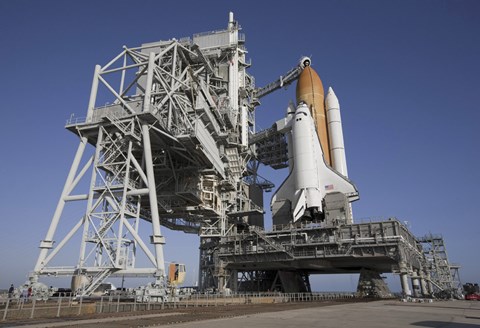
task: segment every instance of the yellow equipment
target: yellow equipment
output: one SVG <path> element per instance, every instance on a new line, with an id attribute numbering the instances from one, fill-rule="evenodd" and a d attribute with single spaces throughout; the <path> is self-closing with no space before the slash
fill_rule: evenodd
<path id="1" fill-rule="evenodd" d="M 168 277 L 168 281 L 170 286 L 178 286 L 178 285 L 183 283 L 185 279 L 186 273 L 185 265 L 183 264 L 174 263 L 170 263 L 168 273 L 169 271 Z"/>

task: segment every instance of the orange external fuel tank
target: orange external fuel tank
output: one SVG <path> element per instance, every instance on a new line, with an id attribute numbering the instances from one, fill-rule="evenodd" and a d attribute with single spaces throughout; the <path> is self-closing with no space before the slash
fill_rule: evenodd
<path id="1" fill-rule="evenodd" d="M 319 76 L 314 69 L 309 66 L 306 66 L 300 75 L 297 82 L 296 92 L 297 104 L 301 102 L 305 102 L 310 110 L 313 119 L 324 156 L 326 164 L 332 166 L 329 143 L 329 138 L 326 113 L 324 102 L 324 91 L 322 83 Z"/>

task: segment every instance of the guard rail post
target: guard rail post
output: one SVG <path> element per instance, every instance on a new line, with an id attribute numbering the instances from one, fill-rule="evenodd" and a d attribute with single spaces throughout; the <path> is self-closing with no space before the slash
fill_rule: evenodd
<path id="1" fill-rule="evenodd" d="M 2 321 L 5 321 L 6 319 L 7 314 L 9 306 L 11 299 L 12 298 L 8 298 L 6 304 L 4 311 L 4 313 Z"/>
<path id="2" fill-rule="evenodd" d="M 100 303 L 99 313 L 102 313 L 103 307 L 103 296 L 101 296 Z"/>
<path id="3" fill-rule="evenodd" d="M 81 313 L 82 306 L 83 300 L 83 296 L 80 297 L 79 306 L 78 315 L 82 314 Z"/>
<path id="4" fill-rule="evenodd" d="M 58 299 L 58 305 L 56 317 L 60 317 L 61 305 L 62 299 L 60 296 Z"/>
<path id="5" fill-rule="evenodd" d="M 30 317 L 30 319 L 32 319 L 34 315 L 35 308 L 36 302 L 36 298 L 33 298 L 32 303 L 32 307 Z"/>

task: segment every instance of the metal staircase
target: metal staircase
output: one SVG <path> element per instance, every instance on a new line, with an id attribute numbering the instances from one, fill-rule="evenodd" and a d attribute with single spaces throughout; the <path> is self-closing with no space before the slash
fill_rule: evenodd
<path id="1" fill-rule="evenodd" d="M 116 222 L 117 218 L 117 216 L 116 216 L 114 217 L 113 217 L 109 220 L 103 223 L 103 224 L 97 232 L 99 237 L 103 237 L 107 231 L 107 230 L 111 228 L 114 223 Z"/>
<path id="2" fill-rule="evenodd" d="M 460 281 L 458 281 L 458 274 L 454 274 L 458 270 L 459 266 L 450 264 L 448 258 L 445 244 L 442 236 L 430 234 L 417 239 L 422 244 L 429 268 L 430 276 L 426 279 L 431 282 L 434 287 L 434 295 L 441 298 L 446 298 L 459 297 L 462 291 L 462 286 Z"/>
<path id="3" fill-rule="evenodd" d="M 108 121 L 112 123 L 122 134 L 126 136 L 130 136 L 138 141 L 141 141 L 141 133 L 140 129 L 136 126 L 135 121 L 134 119 L 126 119 L 128 120 L 123 119 L 123 120 L 117 117 L 112 113 L 108 113 L 104 118 Z"/>
<path id="4" fill-rule="evenodd" d="M 76 295 L 82 297 L 91 295 L 103 282 L 110 274 L 118 270 L 119 269 L 111 268 L 107 268 L 102 271 L 99 271 L 96 275 L 91 278 L 90 282 L 83 287 L 80 293 Z"/>
<path id="5" fill-rule="evenodd" d="M 290 252 L 285 249 L 285 247 L 280 244 L 277 244 L 270 239 L 264 232 L 262 229 L 256 226 L 250 226 L 250 231 L 255 233 L 258 237 L 259 239 L 263 241 L 270 247 L 274 249 L 279 252 L 287 254 L 289 257 L 294 258 L 294 255 Z"/>

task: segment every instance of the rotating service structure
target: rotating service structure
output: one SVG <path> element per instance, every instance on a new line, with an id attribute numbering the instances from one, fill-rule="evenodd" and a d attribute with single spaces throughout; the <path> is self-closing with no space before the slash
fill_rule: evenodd
<path id="1" fill-rule="evenodd" d="M 120 53 L 105 65 L 95 67 L 86 117 L 69 119 L 65 128 L 79 136 L 79 145 L 46 235 L 40 244 L 40 254 L 29 279 L 34 286 L 41 275 L 72 276 L 72 290 L 79 295 L 90 295 L 108 277 L 151 277 L 157 290 L 168 290 L 163 249 L 166 242 L 161 227 L 200 235 L 199 290 L 261 291 L 278 290 L 286 292 L 310 291 L 309 275 L 324 273 L 360 273 L 364 280 L 381 281 L 380 274 L 386 272 L 399 273 L 404 295 L 411 295 L 410 280 L 415 294 L 428 295 L 445 284 L 435 283 L 434 268 L 425 256 L 421 244 L 399 220 L 391 219 L 383 222 L 353 223 L 351 203 L 359 199 L 358 189 L 348 177 L 339 101 L 331 87 L 324 96 L 323 85 L 309 58 L 302 58 L 299 64 L 275 81 L 261 88 L 255 87 L 255 79 L 247 71 L 251 64 L 246 58 L 245 37 L 230 12 L 227 29 L 196 34 L 191 37 L 148 43 L 136 48 L 124 47 Z M 261 98 L 296 81 L 296 104 L 289 104 L 285 117 L 279 119 L 267 130 L 255 131 L 255 110 Z M 271 231 L 264 230 L 263 192 L 274 189 L 273 183 L 257 175 L 261 163 L 276 169 L 288 167 L 288 176 L 275 192 L 271 201 L 273 227 Z M 62 261 L 58 254 L 76 240 L 80 240 L 78 261 L 69 266 L 53 264 Z M 81 202 L 84 209 L 80 214 L 67 208 Z"/>
<path id="2" fill-rule="evenodd" d="M 137 276 L 154 277 L 157 285 L 162 286 L 165 282 L 165 268 L 163 254 L 165 239 L 162 234 L 161 227 L 199 234 L 209 242 L 227 234 L 234 221 L 263 220 L 262 195 L 256 189 L 254 173 L 248 164 L 253 155 L 248 144 L 248 136 L 254 129 L 254 107 L 249 100 L 253 98 L 254 80 L 245 70 L 250 65 L 245 59 L 244 36 L 231 13 L 227 29 L 199 34 L 191 38 L 175 39 L 145 44 L 137 48 L 125 48 L 107 64 L 95 68 L 86 118 L 71 118 L 65 127 L 79 136 L 80 142 L 47 234 L 40 244 L 40 253 L 30 279 L 35 282 L 40 275 L 73 275 L 72 286 L 80 294 L 89 295 L 109 276 Z M 79 259 L 75 266 L 51 266 L 59 252 L 76 233 L 81 236 Z M 74 219 L 64 210 L 66 205 L 80 201 L 85 202 L 86 212 Z M 54 238 L 60 221 L 70 226 L 70 230 L 56 242 Z M 150 263 L 150 267 L 138 267 L 136 259 L 141 251 Z M 211 280 L 209 264 L 205 263 L 201 268 L 204 280 Z M 151 225 L 149 236 L 143 236 L 139 231 L 143 224 Z M 202 257 L 208 257 L 208 246 L 202 245 Z M 85 150 L 89 145 L 94 147 L 93 156 Z M 251 198 L 254 193 L 256 198 L 256 204 Z"/>

